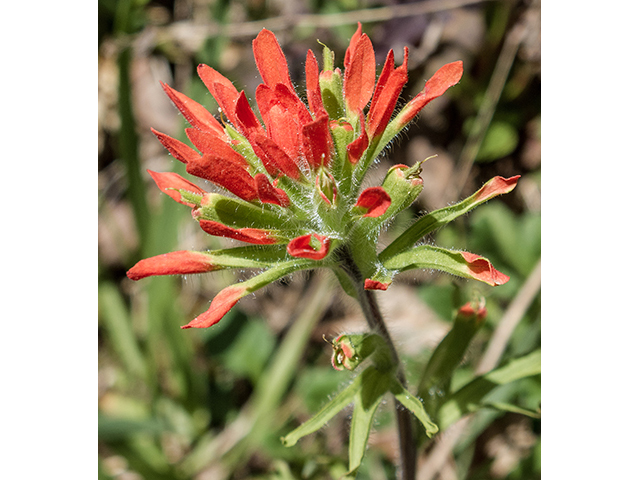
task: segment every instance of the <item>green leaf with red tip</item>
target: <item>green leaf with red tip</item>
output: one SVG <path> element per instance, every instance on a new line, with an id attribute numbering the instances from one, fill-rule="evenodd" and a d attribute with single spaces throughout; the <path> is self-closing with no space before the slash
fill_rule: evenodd
<path id="1" fill-rule="evenodd" d="M 505 178 L 497 176 L 487 182 L 475 193 L 466 199 L 454 205 L 437 210 L 421 217 L 398 237 L 384 250 L 379 255 L 380 260 L 384 263 L 387 259 L 412 246 L 427 234 L 445 225 L 460 216 L 465 214 L 495 196 L 508 193 L 514 189 L 520 176 Z"/>
<path id="2" fill-rule="evenodd" d="M 213 259 L 212 256 L 205 253 L 192 251 L 177 251 L 144 259 L 136 263 L 132 268 L 127 271 L 127 276 L 133 280 L 139 280 L 151 276 L 192 274 L 197 273 L 203 273 L 217 270 L 221 268 Z"/>
<path id="3" fill-rule="evenodd" d="M 369 149 L 367 156 L 367 162 L 368 164 L 375 159 L 391 140 L 405 128 L 408 124 L 429 102 L 442 95 L 452 86 L 459 82 L 463 72 L 462 61 L 456 61 L 442 67 L 427 81 L 423 90 L 406 105 L 402 109 L 386 127 L 380 136 L 380 140 L 374 148 Z"/>
<path id="4" fill-rule="evenodd" d="M 424 370 L 417 390 L 418 396 L 424 399 L 426 404 L 431 406 L 430 411 L 435 412 L 439 401 L 442 398 L 435 394 L 434 388 L 440 391 L 448 391 L 448 385 L 455 370 L 460 364 L 473 338 L 483 325 L 487 312 L 482 299 L 473 303 L 469 302 L 458 310 L 452 328 L 434 350 Z"/>
<path id="5" fill-rule="evenodd" d="M 223 269 L 242 268 L 264 268 L 286 259 L 286 250 L 284 245 L 240 247 L 220 250 L 202 252 L 192 251 L 177 251 L 155 256 L 141 260 L 126 273 L 131 280 L 139 280 L 150 276 L 171 275 L 181 275 L 210 272 Z"/>
<path id="6" fill-rule="evenodd" d="M 181 328 L 207 328 L 219 322 L 224 315 L 243 297 L 269 284 L 274 282 L 287 275 L 303 269 L 313 268 L 316 265 L 312 262 L 296 260 L 277 264 L 268 270 L 243 282 L 232 285 L 223 289 L 214 298 L 208 310 Z"/>
<path id="7" fill-rule="evenodd" d="M 478 280 L 493 286 L 502 285 L 508 281 L 509 277 L 495 269 L 488 259 L 468 252 L 454 251 L 428 245 L 423 245 L 409 249 L 383 261 L 383 265 L 386 269 L 400 272 L 412 269 L 433 269 L 443 271 L 461 277 Z"/>
<path id="8" fill-rule="evenodd" d="M 402 128 L 410 122 L 428 103 L 444 94 L 449 88 L 457 84 L 461 79 L 463 72 L 463 65 L 462 61 L 456 61 L 443 66 L 427 81 L 423 90 L 406 105 L 399 113 L 394 121 L 398 125 L 391 128 Z"/>

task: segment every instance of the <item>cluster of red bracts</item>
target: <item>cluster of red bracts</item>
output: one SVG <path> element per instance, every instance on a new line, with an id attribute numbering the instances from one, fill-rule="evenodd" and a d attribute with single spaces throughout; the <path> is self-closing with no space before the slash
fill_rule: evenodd
<path id="1" fill-rule="evenodd" d="M 225 264 L 217 263 L 227 250 L 206 253 L 179 251 L 141 260 L 126 275 L 135 280 L 153 275 L 202 273 L 223 268 L 264 268 L 268 270 L 247 281 L 225 288 L 216 296 L 209 309 L 185 327 L 206 327 L 215 323 L 243 296 L 298 269 L 320 266 L 334 268 L 330 254 L 340 243 L 368 239 L 375 242 L 382 223 L 398 213 L 415 199 L 422 187 L 422 181 L 412 176 L 415 169 L 398 164 L 391 170 L 382 186 L 359 189 L 366 170 L 385 145 L 411 121 L 425 105 L 460 81 L 463 62 L 453 62 L 439 69 L 420 92 L 392 118 L 400 94 L 408 79 L 408 50 L 405 46 L 403 63 L 396 68 L 393 51 L 389 52 L 376 82 L 375 53 L 370 40 L 359 25 L 346 51 L 343 72 L 333 66 L 333 53 L 325 49 L 322 72 L 313 53 L 308 50 L 305 66 L 306 105 L 297 94 L 290 77 L 286 58 L 274 34 L 264 29 L 253 42 L 255 61 L 263 82 L 256 89 L 255 98 L 261 121 L 253 110 L 244 91 L 238 91 L 231 81 L 211 67 L 199 65 L 198 75 L 218 104 L 222 120 L 217 119 L 203 106 L 165 84 L 161 87 L 191 126 L 184 131 L 195 149 L 170 136 L 151 129 L 173 157 L 185 164 L 186 172 L 221 187 L 236 197 L 224 197 L 228 203 L 225 217 L 216 216 L 222 200 L 219 193 L 209 193 L 176 173 L 149 172 L 159 188 L 174 200 L 192 208 L 192 214 L 206 233 L 260 246 L 264 249 L 275 248 L 272 262 L 253 259 L 247 250 L 244 261 L 234 257 Z M 495 285 L 508 280 L 485 259 L 469 254 L 456 260 L 463 263 L 462 274 Z M 370 245 L 372 255 L 361 258 L 363 274 L 373 276 L 365 279 L 364 288 L 385 290 L 390 281 Z M 486 196 L 503 193 L 514 187 L 513 183 L 497 192 L 487 192 Z M 277 257 L 284 248 L 290 257 Z M 237 212 L 244 208 L 245 217 Z"/>
<path id="2" fill-rule="evenodd" d="M 222 187 L 245 201 L 267 203 L 287 208 L 291 200 L 284 190 L 277 187 L 279 178 L 285 176 L 296 181 L 313 181 L 310 177 L 319 169 L 330 165 L 335 152 L 330 128 L 352 128 L 350 124 L 329 117 L 322 100 L 320 77 L 340 76 L 340 70 L 319 72 L 317 59 L 309 49 L 305 66 L 308 109 L 295 92 L 284 55 L 273 32 L 264 29 L 253 42 L 256 64 L 264 82 L 257 87 L 255 97 L 264 125 L 258 119 L 251 107 L 244 91 L 238 91 L 231 81 L 212 68 L 205 65 L 198 66 L 198 74 L 220 107 L 221 113 L 242 137 L 231 138 L 228 130 L 203 106 L 165 84 L 164 90 L 192 127 L 186 129 L 186 135 L 199 152 L 166 134 L 153 130 L 154 134 L 175 158 L 186 164 L 186 172 Z M 407 77 L 408 48 L 404 50 L 404 62 L 395 69 L 393 51 L 389 53 L 377 83 L 374 49 L 368 36 L 362 33 L 360 24 L 346 52 L 342 91 L 346 113 L 360 119 L 360 135 L 346 146 L 349 162 L 356 164 L 373 139 L 378 140 L 387 126 Z M 266 231 L 255 229 L 236 229 L 202 219 L 201 224 L 206 233 L 262 244 L 276 243 L 276 239 Z M 461 61 L 443 67 L 448 81 L 424 87 L 429 94 L 414 102 L 410 113 L 405 113 L 401 128 L 413 118 L 428 101 L 442 94 L 450 86 L 458 82 L 462 72 Z M 184 189 L 205 196 L 200 188 L 177 175 L 150 172 L 159 187 L 177 201 L 194 206 L 182 200 L 179 190 Z M 371 216 L 383 213 L 388 197 L 382 188 L 378 187 L 364 191 L 356 206 L 373 205 L 366 215 Z M 261 162 L 251 162 L 239 151 L 238 144 L 245 141 L 249 144 L 251 151 Z M 371 101 L 366 120 L 363 110 Z M 325 201 L 332 202 L 334 198 L 324 197 Z M 294 245 L 300 244 L 303 240 L 297 239 Z"/>

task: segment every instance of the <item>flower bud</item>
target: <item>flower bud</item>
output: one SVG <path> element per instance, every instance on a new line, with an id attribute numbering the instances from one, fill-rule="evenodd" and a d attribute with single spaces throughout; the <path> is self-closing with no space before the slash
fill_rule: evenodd
<path id="1" fill-rule="evenodd" d="M 330 207 L 334 207 L 336 204 L 338 190 L 337 189 L 335 178 L 323 168 L 321 168 L 316 178 L 316 189 L 323 201 Z"/>

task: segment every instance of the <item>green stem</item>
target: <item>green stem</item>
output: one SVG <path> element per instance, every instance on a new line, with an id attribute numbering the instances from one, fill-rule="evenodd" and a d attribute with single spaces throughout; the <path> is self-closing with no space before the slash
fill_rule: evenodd
<path id="1" fill-rule="evenodd" d="M 385 323 L 377 301 L 372 291 L 364 289 L 364 280 L 349 252 L 343 252 L 342 259 L 342 267 L 351 280 L 357 293 L 358 300 L 369 327 L 373 332 L 378 334 L 385 339 L 389 347 L 393 361 L 397 366 L 396 376 L 403 387 L 407 386 L 406 378 L 397 352 Z M 399 401 L 395 400 L 396 417 L 398 428 L 402 480 L 415 480 L 416 470 L 416 448 L 413 431 L 413 423 L 410 411 L 406 409 Z"/>

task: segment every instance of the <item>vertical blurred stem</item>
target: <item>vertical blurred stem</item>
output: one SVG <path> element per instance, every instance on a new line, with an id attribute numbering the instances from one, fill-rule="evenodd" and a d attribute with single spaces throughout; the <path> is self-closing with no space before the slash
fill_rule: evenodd
<path id="1" fill-rule="evenodd" d="M 397 365 L 397 377 L 403 387 L 407 386 L 406 378 L 396 349 L 385 323 L 373 291 L 364 289 L 364 280 L 350 254 L 344 251 L 342 257 L 343 262 L 342 267 L 351 280 L 357 293 L 358 300 L 369 327 L 373 331 L 377 333 L 385 339 L 390 349 L 393 360 Z M 416 446 L 413 431 L 413 422 L 411 414 L 401 403 L 396 400 L 395 407 L 398 430 L 402 480 L 415 480 L 416 470 Z"/>
<path id="2" fill-rule="evenodd" d="M 140 169 L 140 162 L 138 154 L 138 137 L 136 131 L 136 123 L 132 107 L 130 77 L 131 49 L 126 47 L 120 54 L 118 59 L 119 69 L 119 113 L 121 124 L 119 135 L 119 155 L 125 166 L 128 185 L 127 191 L 134 213 L 138 233 L 142 251 L 146 248 L 148 236 L 149 213 L 145 195 L 144 185 Z"/>
<path id="3" fill-rule="evenodd" d="M 413 423 L 411 413 L 399 402 L 395 399 L 395 407 L 398 429 L 400 452 L 402 475 L 402 480 L 414 480 L 416 472 L 416 447 L 412 427 Z M 394 360 L 397 364 L 397 378 L 405 389 L 407 385 L 406 378 L 399 357 L 386 326 L 376 299 L 373 292 L 368 290 L 364 290 L 362 281 L 358 287 L 358 296 L 361 307 L 370 328 L 382 336 L 387 342 L 389 346 Z"/>

